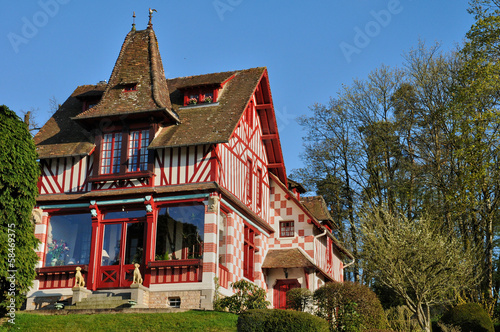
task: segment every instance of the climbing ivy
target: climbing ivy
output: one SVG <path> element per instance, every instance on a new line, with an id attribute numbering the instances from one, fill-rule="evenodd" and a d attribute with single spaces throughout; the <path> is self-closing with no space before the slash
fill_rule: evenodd
<path id="1" fill-rule="evenodd" d="M 26 125 L 14 112 L 4 105 L 0 105 L 0 112 L 0 244 L 0 315 L 11 313 L 20 308 L 35 276 L 35 265 L 38 259 L 34 250 L 40 242 L 34 237 L 34 227 L 30 220 L 32 208 L 35 204 L 38 193 L 37 182 L 40 173 L 34 143 Z"/>

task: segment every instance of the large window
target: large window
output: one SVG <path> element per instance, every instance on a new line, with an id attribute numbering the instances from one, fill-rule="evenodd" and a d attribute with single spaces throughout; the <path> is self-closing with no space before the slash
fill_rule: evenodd
<path id="1" fill-rule="evenodd" d="M 149 129 L 143 129 L 139 130 L 132 130 L 129 132 L 116 132 L 103 134 L 100 149 L 100 162 L 98 163 L 100 175 L 106 175 L 130 172 L 139 172 L 148 170 L 149 162 L 149 154 L 147 148 L 150 142 L 150 138 L 151 134 Z"/>
<path id="2" fill-rule="evenodd" d="M 60 215 L 54 215 L 50 217 L 47 234 L 45 266 L 56 266 L 80 264 L 89 264 L 91 240 L 91 216 L 89 212 L 84 214 Z"/>
<path id="3" fill-rule="evenodd" d="M 120 171 L 121 148 L 122 144 L 122 133 L 107 133 L 109 134 L 104 134 L 103 139 L 101 159 L 101 174 L 110 174 L 119 173 Z"/>
<path id="4" fill-rule="evenodd" d="M 130 132 L 129 138 L 128 159 L 128 172 L 142 171 L 147 170 L 148 166 L 148 154 L 147 147 L 149 144 L 149 130 L 143 130 L 141 131 L 134 131 Z"/>
<path id="5" fill-rule="evenodd" d="M 245 277 L 252 281 L 254 280 L 254 267 L 255 245 L 255 231 L 246 225 L 244 227 L 244 258 L 243 262 L 244 266 L 244 277 Z"/>
<path id="6" fill-rule="evenodd" d="M 203 251 L 205 206 L 201 203 L 195 204 L 164 207 L 160 209 L 158 217 L 155 259 L 158 260 L 201 258 Z"/>

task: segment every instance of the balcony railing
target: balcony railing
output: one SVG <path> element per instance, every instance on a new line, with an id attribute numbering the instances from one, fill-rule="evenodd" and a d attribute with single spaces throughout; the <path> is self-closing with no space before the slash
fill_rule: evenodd
<path id="1" fill-rule="evenodd" d="M 82 275 L 86 281 L 86 277 L 87 265 L 67 265 L 69 266 L 64 266 L 44 267 L 36 269 L 37 275 L 37 279 L 40 283 L 39 288 L 42 289 L 65 288 L 71 288 L 74 286 L 75 280 L 76 267 L 82 267 Z"/>

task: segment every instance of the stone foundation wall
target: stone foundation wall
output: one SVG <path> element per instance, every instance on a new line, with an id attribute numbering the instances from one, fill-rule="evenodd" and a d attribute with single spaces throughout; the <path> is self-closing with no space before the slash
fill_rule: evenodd
<path id="1" fill-rule="evenodd" d="M 149 308 L 170 308 L 169 303 L 169 298 L 180 298 L 181 302 L 180 307 L 182 309 L 201 309 L 201 291 L 196 291 L 171 291 L 153 292 L 149 292 Z"/>
<path id="2" fill-rule="evenodd" d="M 147 292 L 144 292 L 143 301 L 143 303 L 142 303 L 144 306 L 149 307 L 150 296 L 150 292 L 149 291 L 145 291 Z"/>

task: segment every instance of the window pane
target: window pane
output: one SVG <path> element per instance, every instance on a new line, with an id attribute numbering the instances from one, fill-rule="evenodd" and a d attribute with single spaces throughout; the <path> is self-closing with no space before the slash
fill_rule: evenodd
<path id="1" fill-rule="evenodd" d="M 50 217 L 47 235 L 47 253 L 45 262 L 45 266 L 57 266 L 79 264 L 89 264 L 91 237 L 91 216 L 88 212 L 84 214 L 62 215 L 55 215 Z"/>
<path id="2" fill-rule="evenodd" d="M 144 222 L 137 222 L 135 223 L 128 223 L 127 226 L 126 243 L 125 260 L 125 264 L 131 264 L 135 263 L 142 264 L 143 252 Z"/>
<path id="3" fill-rule="evenodd" d="M 114 265 L 118 265 L 120 261 L 121 234 L 122 224 L 104 224 L 103 240 L 102 261 L 101 265 L 104 266 Z"/>
<path id="4" fill-rule="evenodd" d="M 157 227 L 156 254 L 156 260 L 179 259 L 201 258 L 202 254 L 204 234 L 204 222 L 205 208 L 204 204 L 197 204 L 193 205 L 184 205 L 161 208 L 159 213 Z"/>

